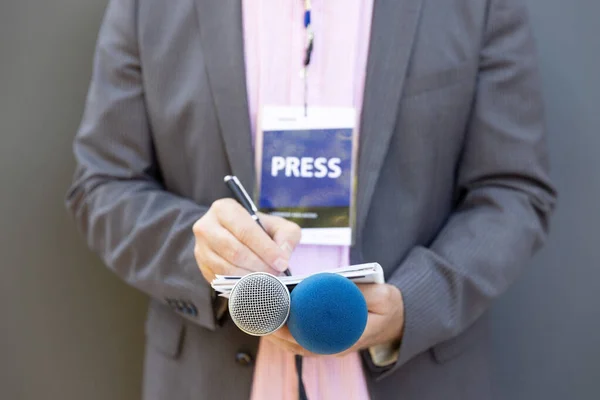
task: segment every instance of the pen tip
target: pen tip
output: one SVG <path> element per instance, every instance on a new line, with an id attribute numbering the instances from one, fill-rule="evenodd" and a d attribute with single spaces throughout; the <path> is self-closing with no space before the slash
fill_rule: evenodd
<path id="1" fill-rule="evenodd" d="M 224 182 L 228 182 L 229 180 L 233 179 L 233 176 L 229 175 L 228 175 L 224 177 Z"/>

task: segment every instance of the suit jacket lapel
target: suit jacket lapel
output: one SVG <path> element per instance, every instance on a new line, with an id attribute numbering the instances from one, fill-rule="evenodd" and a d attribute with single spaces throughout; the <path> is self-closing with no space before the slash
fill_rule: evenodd
<path id="1" fill-rule="evenodd" d="M 420 14 L 422 0 L 375 0 L 366 75 L 360 131 L 360 141 L 358 165 L 358 186 L 356 212 L 358 234 L 364 225 L 377 180 L 396 120 L 402 90 Z M 232 171 L 249 188 L 254 187 L 255 173 L 248 107 L 245 68 L 241 1 L 195 0 L 203 53 L 215 105 Z"/>
<path id="2" fill-rule="evenodd" d="M 358 235 L 364 226 L 379 173 L 395 126 L 402 90 L 420 14 L 422 0 L 375 0 L 366 75 L 360 131 L 360 142 L 358 164 L 358 184 L 356 212 Z"/>
<path id="3" fill-rule="evenodd" d="M 208 79 L 214 99 L 216 111 L 232 171 L 250 191 L 254 187 L 255 173 L 247 95 L 245 67 L 241 1 L 194 0 L 196 5 L 200 34 L 200 39 L 207 71 Z"/>

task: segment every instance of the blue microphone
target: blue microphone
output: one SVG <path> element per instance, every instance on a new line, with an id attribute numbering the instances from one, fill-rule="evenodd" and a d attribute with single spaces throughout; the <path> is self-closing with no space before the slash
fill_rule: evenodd
<path id="1" fill-rule="evenodd" d="M 346 350 L 356 343 L 363 333 L 366 326 L 368 313 L 366 302 L 361 292 L 355 284 L 347 278 L 333 273 L 320 273 L 303 280 L 292 290 L 290 301 L 290 311 L 287 325 L 293 337 L 304 348 L 316 354 L 336 354 Z"/>

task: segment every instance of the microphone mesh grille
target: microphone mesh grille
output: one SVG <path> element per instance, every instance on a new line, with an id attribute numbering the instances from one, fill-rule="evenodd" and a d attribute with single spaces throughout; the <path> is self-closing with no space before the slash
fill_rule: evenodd
<path id="1" fill-rule="evenodd" d="M 241 330 L 250 335 L 261 336 L 269 334 L 280 328 L 287 320 L 290 308 L 290 296 L 287 287 L 278 279 L 272 275 L 264 273 L 252 273 L 240 279 L 231 292 L 229 298 L 229 310 L 232 320 Z"/>

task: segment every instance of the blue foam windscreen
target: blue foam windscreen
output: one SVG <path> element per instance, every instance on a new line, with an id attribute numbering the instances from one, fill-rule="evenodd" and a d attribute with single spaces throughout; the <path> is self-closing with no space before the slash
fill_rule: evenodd
<path id="1" fill-rule="evenodd" d="M 310 351 L 317 354 L 334 354 L 342 352 L 352 346 L 361 336 L 366 326 L 368 311 L 364 297 L 356 285 L 348 279 L 337 274 L 329 273 L 321 273 L 312 276 L 300 282 L 291 292 L 291 306 L 287 325 L 292 335 L 301 346 Z"/>

